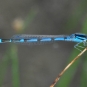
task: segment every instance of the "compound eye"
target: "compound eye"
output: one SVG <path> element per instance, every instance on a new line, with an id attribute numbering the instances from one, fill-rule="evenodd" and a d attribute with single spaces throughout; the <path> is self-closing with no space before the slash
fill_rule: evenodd
<path id="1" fill-rule="evenodd" d="M 86 35 L 84 34 L 75 34 L 76 37 L 85 38 L 86 38 Z"/>

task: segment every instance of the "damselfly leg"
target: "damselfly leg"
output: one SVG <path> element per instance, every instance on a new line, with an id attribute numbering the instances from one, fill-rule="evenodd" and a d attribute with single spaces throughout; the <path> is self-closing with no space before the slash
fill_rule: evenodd
<path id="1" fill-rule="evenodd" d="M 78 43 L 73 47 L 80 51 L 83 51 L 79 48 L 85 48 L 85 47 L 84 43 L 85 42 L 82 42 Z M 84 46 L 79 45 L 82 44 L 84 45 Z"/>

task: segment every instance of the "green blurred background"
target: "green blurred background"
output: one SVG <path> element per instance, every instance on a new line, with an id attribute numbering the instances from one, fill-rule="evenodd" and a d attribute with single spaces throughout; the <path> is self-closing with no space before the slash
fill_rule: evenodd
<path id="1" fill-rule="evenodd" d="M 78 32 L 85 33 L 86 35 L 87 31 L 87 0 L 0 0 L 0 38 L 10 38 L 12 35 L 17 34 L 42 34 L 47 35 L 52 34 L 50 35 L 70 34 Z M 74 47 L 75 43 L 71 42 L 58 42 L 58 43 L 33 46 L 17 44 L 5 43 L 7 44 L 0 44 L 0 87 L 49 87 L 50 85 L 58 75 L 61 71 L 74 57 L 78 55 L 79 51 L 77 51 Z M 59 82 L 57 83 L 55 87 L 87 87 L 87 60 L 86 53 L 85 54 L 71 66 L 61 78 Z"/>

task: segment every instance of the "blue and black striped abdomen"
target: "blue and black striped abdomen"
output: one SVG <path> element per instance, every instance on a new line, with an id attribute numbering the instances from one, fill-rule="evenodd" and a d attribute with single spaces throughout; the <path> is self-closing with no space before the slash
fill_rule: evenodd
<path id="1" fill-rule="evenodd" d="M 12 38 L 8 39 L 0 39 L 0 43 L 7 43 L 8 42 L 19 43 L 32 45 L 37 44 L 50 43 L 60 41 L 70 41 L 77 42 L 78 43 L 83 42 L 87 40 L 87 36 L 85 35 L 80 34 L 76 33 L 75 34 L 69 35 L 25 35 L 27 34 L 14 35 Z"/>
<path id="2" fill-rule="evenodd" d="M 21 35 L 15 35 L 11 38 L 12 40 L 12 42 L 17 43 L 29 44 L 30 45 L 37 44 L 50 43 L 55 41 L 59 41 L 62 40 L 63 42 L 66 37 L 65 35 L 29 35 L 23 34 Z"/>

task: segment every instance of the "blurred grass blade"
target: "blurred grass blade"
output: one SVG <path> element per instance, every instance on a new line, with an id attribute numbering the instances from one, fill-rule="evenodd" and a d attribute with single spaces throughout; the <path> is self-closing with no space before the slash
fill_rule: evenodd
<path id="1" fill-rule="evenodd" d="M 86 56 L 87 52 L 83 57 L 84 58 L 83 61 L 84 59 L 82 72 L 80 79 L 80 87 L 87 87 L 87 54 Z"/>
<path id="2" fill-rule="evenodd" d="M 2 87 L 4 79 L 7 69 L 9 61 L 9 57 L 7 56 L 8 52 L 7 55 L 6 53 L 2 60 L 0 66 L 0 87 Z"/>
<path id="3" fill-rule="evenodd" d="M 80 87 L 87 87 L 87 81 L 86 83 L 87 79 L 87 55 L 86 54 L 87 54 L 86 52 L 84 56 L 83 59 L 84 57 L 83 61 L 84 59 L 82 72 L 80 79 L 81 79 L 80 83 Z M 87 17 L 85 21 L 84 20 L 83 28 L 82 32 L 86 34 L 87 34 Z"/>
<path id="4" fill-rule="evenodd" d="M 12 45 L 11 48 L 11 52 L 10 52 L 12 63 L 12 76 L 13 80 L 12 78 L 13 85 L 12 83 L 13 87 L 20 87 L 20 83 L 19 74 L 19 66 L 17 52 L 17 47 L 14 45 Z M 36 11 L 31 9 L 31 10 L 26 18 L 26 20 L 24 22 L 23 30 L 22 28 L 20 32 L 17 33 L 23 33 L 24 30 L 27 29 L 27 28 L 30 24 L 32 20 L 33 20 L 37 13 Z"/>
<path id="5" fill-rule="evenodd" d="M 12 62 L 12 82 L 13 84 L 12 83 L 13 87 L 20 87 L 20 83 L 19 74 L 19 67 L 17 53 L 17 47 L 14 45 L 12 45 L 10 51 L 11 49 L 10 53 L 11 51 L 10 55 Z"/>
<path id="6" fill-rule="evenodd" d="M 87 0 L 82 0 L 79 5 L 75 10 L 74 13 L 69 19 L 66 25 L 66 30 L 67 28 L 69 33 L 72 29 L 73 31 L 73 27 L 74 29 L 77 25 L 78 27 L 78 24 L 81 19 L 85 13 L 87 9 Z"/>
<path id="7" fill-rule="evenodd" d="M 83 24 L 82 33 L 83 33 L 87 34 L 87 17 Z"/>
<path id="8" fill-rule="evenodd" d="M 22 30 L 23 30 L 27 29 L 27 28 L 35 17 L 37 13 L 35 10 L 31 10 L 27 16 L 25 21 L 24 22 L 24 26 Z M 23 32 L 24 31 L 22 31 L 22 32 Z"/>
<path id="9" fill-rule="evenodd" d="M 12 83 L 13 87 L 20 87 L 20 83 L 19 74 L 19 66 L 17 52 L 17 47 L 14 45 L 12 45 L 11 48 L 11 52 L 10 52 L 12 63 L 12 75 L 13 81 L 12 79 L 13 85 Z M 31 9 L 31 10 L 26 18 L 26 20 L 24 22 L 23 30 L 22 28 L 21 31 L 18 33 L 23 33 L 24 30 L 27 29 L 27 28 L 30 24 L 32 20 L 33 20 L 37 13 L 36 11 Z"/>

